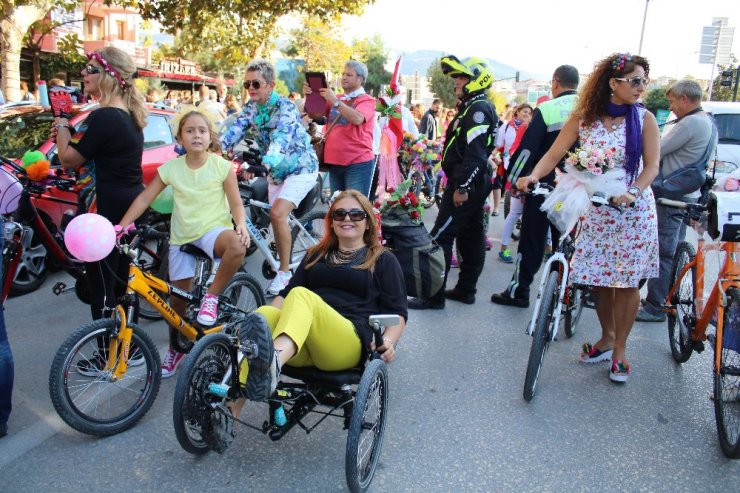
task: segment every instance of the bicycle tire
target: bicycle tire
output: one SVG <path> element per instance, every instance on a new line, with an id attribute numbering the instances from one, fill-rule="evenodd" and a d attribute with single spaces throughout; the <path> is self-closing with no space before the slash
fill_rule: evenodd
<path id="1" fill-rule="evenodd" d="M 266 301 L 264 292 L 259 282 L 250 274 L 243 272 L 239 272 L 230 280 L 221 292 L 221 296 L 228 298 L 230 303 L 240 309 L 246 312 L 251 312 L 264 305 Z"/>
<path id="2" fill-rule="evenodd" d="M 168 281 L 169 265 L 169 238 L 152 240 L 155 254 L 149 262 L 142 265 L 142 271 L 149 273 L 162 280 Z M 149 320 L 160 320 L 163 318 L 160 312 L 156 309 L 142 297 L 139 297 L 139 315 L 143 318 Z M 159 231 L 169 232 L 169 221 L 152 225 Z M 158 293 L 160 297 L 167 301 L 169 297 L 167 293 Z M 145 255 L 142 248 L 141 258 Z"/>
<path id="3" fill-rule="evenodd" d="M 123 377 L 117 381 L 108 381 L 106 372 L 98 370 L 98 375 L 91 377 L 80 374 L 77 363 L 96 358 L 95 349 L 99 347 L 98 337 L 108 338 L 115 328 L 115 321 L 110 318 L 95 321 L 84 326 L 68 337 L 56 353 L 51 368 L 49 378 L 49 388 L 51 400 L 59 416 L 72 428 L 82 433 L 97 436 L 110 436 L 130 429 L 142 418 L 151 407 L 158 393 L 161 379 L 161 362 L 156 346 L 148 334 L 134 324 L 130 324 L 133 330 L 132 343 L 137 348 L 130 356 L 130 360 L 135 357 L 138 350 L 143 354 L 144 362 L 140 367 L 129 367 Z M 115 415 L 107 418 L 90 414 L 88 408 L 97 413 L 101 412 L 104 405 L 109 407 L 113 405 L 124 410 Z M 123 381 L 129 381 L 136 395 L 121 391 Z M 93 344 L 90 355 L 80 351 L 89 343 Z M 131 397 L 133 401 L 132 405 L 120 404 L 126 397 Z M 97 397 L 102 404 L 92 406 L 91 400 Z M 84 409 L 79 405 L 86 405 Z"/>
<path id="4" fill-rule="evenodd" d="M 433 193 L 425 183 L 425 178 L 423 173 L 419 169 L 415 169 L 409 174 L 409 178 L 411 181 L 411 185 L 409 189 L 414 192 L 421 206 L 425 209 L 429 208 L 435 203 L 435 197 Z"/>
<path id="5" fill-rule="evenodd" d="M 347 439 L 345 467 L 346 482 L 351 492 L 356 493 L 366 491 L 373 479 L 380 455 L 387 418 L 388 384 L 387 366 L 382 360 L 376 359 L 369 362 L 366 366 L 356 391 Z M 363 453 L 362 447 L 366 444 L 366 440 L 362 439 L 363 433 L 372 440 L 368 449 Z M 373 423 L 367 420 L 371 417 L 375 417 Z"/>
<path id="6" fill-rule="evenodd" d="M 673 359 L 680 364 L 689 360 L 693 349 L 693 343 L 691 336 L 696 320 L 696 309 L 694 301 L 694 288 L 696 280 L 696 265 L 690 269 L 690 279 L 687 279 L 688 273 L 680 280 L 681 284 L 671 300 L 671 304 L 676 308 L 676 315 L 669 313 L 667 317 L 669 343 Z M 678 276 L 685 265 L 689 263 L 696 255 L 693 246 L 687 242 L 681 242 L 677 247 L 673 262 L 670 286 L 674 286 L 678 280 Z"/>
<path id="7" fill-rule="evenodd" d="M 49 266 L 47 265 L 48 249 L 44 244 L 41 236 L 35 228 L 24 225 L 26 231 L 26 235 L 31 235 L 30 241 L 28 249 L 24 248 L 13 280 L 10 287 L 9 292 L 9 296 L 18 296 L 36 291 L 42 285 L 43 285 L 49 274 Z"/>
<path id="8" fill-rule="evenodd" d="M 439 208 L 446 187 L 443 182 L 445 177 L 442 172 L 438 172 L 435 176 L 434 183 L 434 188 L 433 193 L 435 198 L 435 202 Z"/>
<path id="9" fill-rule="evenodd" d="M 538 314 L 536 319 L 532 343 L 525 378 L 523 394 L 525 401 L 530 402 L 534 395 L 538 378 L 551 337 L 551 326 L 555 315 L 554 310 L 558 300 L 559 276 L 558 272 L 554 271 L 549 273 L 546 281 Z"/>
<path id="10" fill-rule="evenodd" d="M 721 447 L 724 454 L 729 458 L 736 459 L 740 458 L 740 327 L 736 327 L 736 321 L 731 316 L 731 308 L 740 298 L 740 292 L 734 288 L 730 288 L 727 292 L 729 303 L 724 311 L 722 340 L 715 340 L 716 346 L 715 350 L 720 352 L 720 368 L 714 368 L 714 404 L 717 429 Z"/>
<path id="11" fill-rule="evenodd" d="M 563 319 L 563 327 L 566 338 L 570 338 L 575 334 L 577 325 L 580 319 L 584 305 L 584 293 L 582 288 L 571 284 L 565 288 L 568 295 L 568 302 L 565 307 L 565 311 Z"/>
<path id="12" fill-rule="evenodd" d="M 315 210 L 309 212 L 297 220 L 306 228 L 307 235 L 295 224 L 291 230 L 291 264 L 298 262 L 303 259 L 308 249 L 316 245 L 323 237 L 325 233 L 325 218 L 327 211 L 323 210 Z"/>
<path id="13" fill-rule="evenodd" d="M 231 342 L 228 335 L 221 333 L 214 333 L 206 336 L 196 343 L 179 371 L 173 401 L 173 422 L 176 438 L 184 450 L 192 454 L 201 455 L 218 446 L 218 438 L 214 433 L 214 410 L 211 404 L 224 401 L 222 398 L 210 393 L 208 389 L 210 383 L 221 383 L 228 366 L 233 364 L 230 350 Z"/>
<path id="14" fill-rule="evenodd" d="M 510 212 L 511 206 L 511 194 L 510 190 L 506 190 L 504 194 L 504 219 L 506 219 Z"/>

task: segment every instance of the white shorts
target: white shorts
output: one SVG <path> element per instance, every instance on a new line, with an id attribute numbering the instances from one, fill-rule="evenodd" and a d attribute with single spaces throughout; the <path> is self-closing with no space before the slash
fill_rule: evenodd
<path id="1" fill-rule="evenodd" d="M 273 204 L 278 198 L 290 201 L 296 208 L 316 183 L 318 172 L 310 174 L 290 175 L 279 185 L 268 183 L 268 191 L 269 203 Z"/>
<path id="2" fill-rule="evenodd" d="M 195 257 L 180 250 L 181 245 L 169 245 L 169 277 L 171 281 L 175 281 L 192 278 L 195 273 L 195 269 L 196 261 Z M 224 231 L 232 230 L 231 228 L 221 227 L 216 227 L 208 232 L 200 238 L 189 243 L 201 249 L 214 260 L 214 249 L 215 243 L 219 235 Z"/>

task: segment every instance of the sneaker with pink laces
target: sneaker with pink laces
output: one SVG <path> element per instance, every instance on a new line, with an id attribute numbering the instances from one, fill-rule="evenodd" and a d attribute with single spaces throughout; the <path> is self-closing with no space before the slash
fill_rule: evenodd
<path id="1" fill-rule="evenodd" d="M 197 318 L 198 323 L 205 326 L 211 326 L 216 322 L 218 315 L 218 297 L 211 294 L 206 294 L 202 299 Z"/>
<path id="2" fill-rule="evenodd" d="M 278 295 L 288 284 L 292 276 L 291 272 L 285 272 L 278 270 L 276 276 L 269 285 L 267 289 L 267 292 L 272 295 Z"/>
<path id="3" fill-rule="evenodd" d="M 162 361 L 162 378 L 166 378 L 170 377 L 175 374 L 177 368 L 187 354 L 182 353 L 170 348 L 166 352 Z"/>

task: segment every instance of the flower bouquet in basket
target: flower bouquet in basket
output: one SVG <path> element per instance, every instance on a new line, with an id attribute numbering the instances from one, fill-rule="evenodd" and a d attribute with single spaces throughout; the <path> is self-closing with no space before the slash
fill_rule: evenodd
<path id="1" fill-rule="evenodd" d="M 623 168 L 615 168 L 614 161 L 615 148 L 606 149 L 595 147 L 581 147 L 567 154 L 565 161 L 565 173 L 560 175 L 555 189 L 548 196 L 541 207 L 551 221 L 562 233 L 568 233 L 576 224 L 580 216 L 586 213 L 591 205 L 591 196 L 598 195 L 609 198 L 624 194 L 627 189 L 625 178 L 625 172 Z"/>
<path id="2" fill-rule="evenodd" d="M 376 201 L 374 206 L 379 209 L 381 216 L 392 212 L 398 215 L 408 214 L 411 220 L 415 224 L 420 224 L 424 210 L 415 193 L 410 188 L 412 184 L 411 180 L 405 180 L 396 187 L 388 190 L 389 196 L 383 203 Z"/>
<path id="3" fill-rule="evenodd" d="M 415 165 L 415 166 L 435 164 L 441 160 L 442 148 L 441 142 L 421 137 L 414 139 L 411 134 L 405 133 L 401 147 L 399 150 L 399 161 L 406 166 Z"/>

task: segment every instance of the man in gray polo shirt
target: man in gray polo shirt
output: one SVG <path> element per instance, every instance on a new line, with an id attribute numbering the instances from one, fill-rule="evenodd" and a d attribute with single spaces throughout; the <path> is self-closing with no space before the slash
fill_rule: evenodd
<path id="1" fill-rule="evenodd" d="M 701 109 L 702 89 L 696 82 L 691 80 L 680 80 L 667 89 L 666 95 L 670 102 L 670 108 L 677 117 L 675 121 L 668 123 L 676 125 L 665 133 L 660 143 L 661 168 L 663 176 L 667 176 L 674 171 L 697 162 L 703 157 L 712 137 L 712 121 L 710 116 Z M 660 322 L 665 320 L 666 316 L 661 309 L 668 293 L 674 254 L 678 243 L 684 239 L 686 227 L 682 227 L 684 214 L 678 209 L 662 206 L 658 204 L 656 208 L 658 223 L 660 264 L 659 277 L 648 281 L 648 293 L 644 304 L 638 312 L 636 320 L 646 322 Z M 694 202 L 701 195 L 698 190 L 684 195 L 683 200 Z M 717 143 L 716 139 L 710 144 L 714 147 Z"/>

